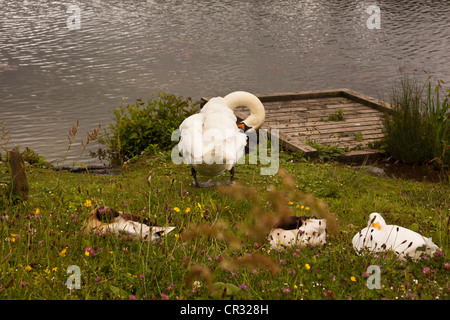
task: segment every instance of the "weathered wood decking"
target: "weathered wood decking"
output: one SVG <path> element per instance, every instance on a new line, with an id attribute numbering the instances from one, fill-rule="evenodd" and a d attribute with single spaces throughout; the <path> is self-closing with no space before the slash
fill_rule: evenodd
<path id="1" fill-rule="evenodd" d="M 367 157 L 371 158 L 377 156 L 380 152 L 368 148 L 368 144 L 377 141 L 383 136 L 382 127 L 382 120 L 386 111 L 390 113 L 391 107 L 387 103 L 348 89 L 340 89 L 336 90 L 314 91 L 291 93 L 261 94 L 257 95 L 264 105 L 266 112 L 266 119 L 262 129 L 278 129 L 279 136 L 281 145 L 291 150 L 301 152 L 310 157 L 315 157 L 319 153 L 316 149 L 307 144 L 308 140 L 322 145 L 337 146 L 344 148 L 348 147 L 349 151 L 339 158 L 343 161 L 362 160 Z M 234 111 L 240 122 L 250 114 L 247 108 L 239 107 Z M 327 117 L 337 113 L 339 109 L 342 110 L 343 116 L 341 121 L 332 121 Z M 201 98 L 206 102 L 209 98 Z"/>

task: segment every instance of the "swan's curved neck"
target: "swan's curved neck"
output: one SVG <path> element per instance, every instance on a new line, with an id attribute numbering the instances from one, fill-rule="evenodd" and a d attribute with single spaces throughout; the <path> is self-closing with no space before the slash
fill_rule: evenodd
<path id="1" fill-rule="evenodd" d="M 237 91 L 231 93 L 224 97 L 227 103 L 227 106 L 234 111 L 235 107 L 242 106 L 247 107 L 250 111 L 250 115 L 243 121 L 251 130 L 255 130 L 261 127 L 264 122 L 265 118 L 265 110 L 263 105 L 259 99 L 254 95 L 250 93 L 242 91 Z"/>

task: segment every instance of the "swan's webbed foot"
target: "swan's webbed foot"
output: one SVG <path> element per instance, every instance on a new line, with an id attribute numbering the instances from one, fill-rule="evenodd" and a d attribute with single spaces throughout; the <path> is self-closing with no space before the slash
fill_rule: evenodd
<path id="1" fill-rule="evenodd" d="M 205 188 L 212 187 L 216 185 L 216 183 L 209 181 L 200 183 L 197 179 L 197 174 L 196 170 L 192 167 L 191 168 L 191 173 L 194 178 L 194 180 L 193 185 L 197 188 Z"/>
<path id="2" fill-rule="evenodd" d="M 192 167 L 191 168 L 191 173 L 194 178 L 194 182 L 192 184 L 197 188 L 205 188 L 223 185 L 228 185 L 233 183 L 233 182 L 235 171 L 234 167 L 230 170 L 229 171 L 231 176 L 229 181 L 215 181 L 217 182 L 211 181 L 199 182 L 197 179 L 197 174 L 196 170 Z"/>

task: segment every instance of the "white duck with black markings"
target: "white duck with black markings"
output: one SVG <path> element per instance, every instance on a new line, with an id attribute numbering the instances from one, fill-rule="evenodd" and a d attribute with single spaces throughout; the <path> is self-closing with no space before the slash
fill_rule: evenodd
<path id="1" fill-rule="evenodd" d="M 430 238 L 425 237 L 418 233 L 409 229 L 395 225 L 387 225 L 382 216 L 375 212 L 370 214 L 369 218 L 368 225 L 360 231 L 353 237 L 352 242 L 354 250 L 359 254 L 365 250 L 372 252 L 379 252 L 392 251 L 401 259 L 409 257 L 416 261 L 424 254 L 431 256 L 440 249 Z"/>

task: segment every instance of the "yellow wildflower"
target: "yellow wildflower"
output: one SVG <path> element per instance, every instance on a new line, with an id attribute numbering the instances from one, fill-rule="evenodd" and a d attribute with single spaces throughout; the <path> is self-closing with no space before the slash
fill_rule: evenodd
<path id="1" fill-rule="evenodd" d="M 25 270 L 30 271 L 32 269 L 31 266 L 29 266 L 29 265 L 25 267 Z"/>
<path id="2" fill-rule="evenodd" d="M 297 284 L 296 286 L 295 284 L 293 287 L 294 290 L 297 290 L 298 288 Z"/>
<path id="3" fill-rule="evenodd" d="M 92 201 L 91 200 L 87 200 L 84 202 L 84 206 L 89 207 L 93 206 L 92 205 Z"/>
<path id="4" fill-rule="evenodd" d="M 49 274 L 51 272 L 47 267 L 45 270 L 45 273 Z"/>
<path id="5" fill-rule="evenodd" d="M 66 246 L 59 254 L 60 256 L 65 257 L 66 256 L 67 248 Z"/>
<path id="6" fill-rule="evenodd" d="M 350 280 L 354 282 L 356 281 L 356 278 L 353 276 L 351 276 Z"/>
<path id="7" fill-rule="evenodd" d="M 310 269 L 310 265 L 309 264 L 305 264 L 305 267 L 308 271 Z"/>
<path id="8" fill-rule="evenodd" d="M 300 208 L 302 211 L 304 208 L 303 204 Z"/>
<path id="9" fill-rule="evenodd" d="M 90 252 L 89 254 L 89 250 L 88 252 L 87 250 L 83 253 L 87 256 L 89 256 Z"/>
<path id="10" fill-rule="evenodd" d="M 40 212 L 40 209 L 38 208 L 36 208 L 34 213 L 37 214 L 41 213 Z"/>
<path id="11" fill-rule="evenodd" d="M 51 270 L 55 272 L 57 271 L 57 267 L 55 267 Z"/>
<path id="12" fill-rule="evenodd" d="M 309 207 L 305 207 L 305 210 L 310 210 L 310 208 Z"/>
<path id="13" fill-rule="evenodd" d="M 202 205 L 199 203 L 197 203 L 197 205 L 200 210 L 200 215 L 202 219 L 204 216 L 204 214 L 205 210 L 203 210 Z"/>
<path id="14" fill-rule="evenodd" d="M 185 211 L 185 213 L 189 213 L 191 210 L 188 206 Z"/>
<path id="15" fill-rule="evenodd" d="M 179 235 L 178 234 L 174 234 L 175 239 L 176 238 L 179 238 Z"/>
<path id="16" fill-rule="evenodd" d="M 289 205 L 293 205 L 293 202 L 291 201 L 288 202 Z"/>
<path id="17" fill-rule="evenodd" d="M 174 209 L 174 211 L 178 213 L 179 211 L 180 213 L 180 209 L 177 207 L 172 208 Z"/>

